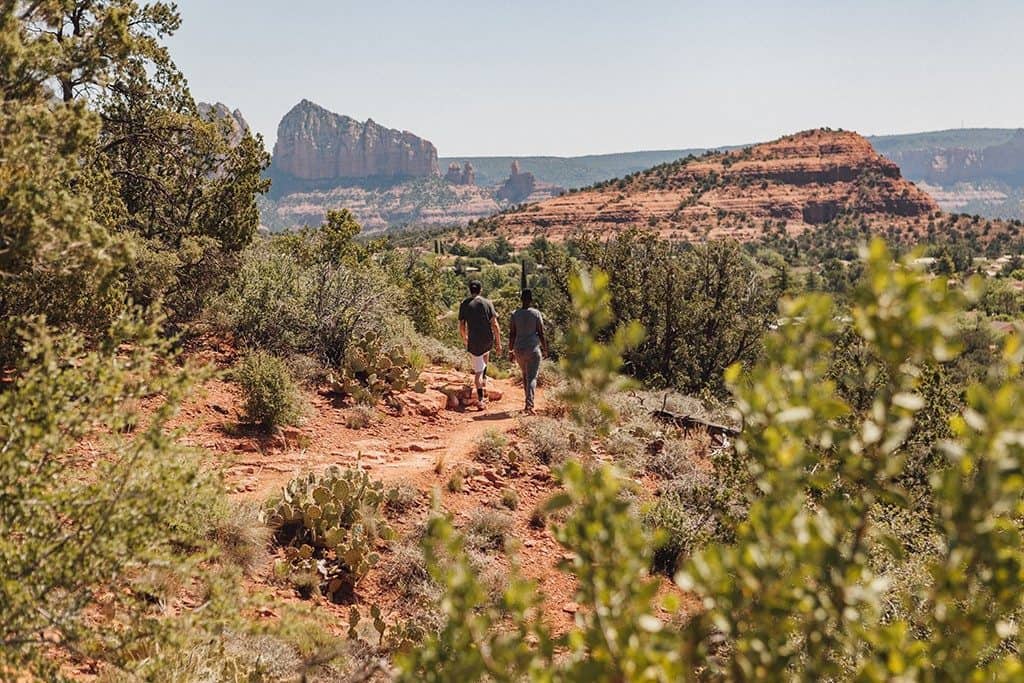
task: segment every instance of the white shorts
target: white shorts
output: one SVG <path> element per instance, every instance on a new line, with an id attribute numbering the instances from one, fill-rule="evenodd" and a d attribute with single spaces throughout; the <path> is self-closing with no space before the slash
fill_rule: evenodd
<path id="1" fill-rule="evenodd" d="M 479 374 L 485 371 L 487 364 L 489 353 L 485 353 L 485 354 L 478 356 L 471 354 L 471 365 L 474 373 Z"/>

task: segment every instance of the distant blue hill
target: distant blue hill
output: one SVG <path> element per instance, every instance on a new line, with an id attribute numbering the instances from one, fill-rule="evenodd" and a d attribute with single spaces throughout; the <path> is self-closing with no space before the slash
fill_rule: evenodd
<path id="1" fill-rule="evenodd" d="M 521 171 L 533 173 L 539 181 L 558 185 L 567 189 L 583 187 L 601 181 L 626 175 L 693 154 L 699 154 L 706 150 L 694 149 L 644 151 L 569 157 L 545 156 L 439 157 L 439 165 L 443 174 L 451 161 L 461 164 L 467 161 L 473 164 L 476 174 L 477 184 L 483 186 L 498 185 L 508 178 L 512 161 L 518 160 Z"/>

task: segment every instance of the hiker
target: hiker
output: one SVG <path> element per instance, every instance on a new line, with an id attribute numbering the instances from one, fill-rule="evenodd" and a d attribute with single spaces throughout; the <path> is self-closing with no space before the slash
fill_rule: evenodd
<path id="1" fill-rule="evenodd" d="M 534 415 L 535 396 L 539 371 L 542 358 L 548 356 L 548 347 L 544 332 L 542 314 L 532 306 L 533 298 L 531 289 L 524 289 L 521 294 L 522 306 L 511 315 L 509 344 L 510 358 L 517 363 L 522 373 L 525 396 L 525 414 Z"/>
<path id="2" fill-rule="evenodd" d="M 469 353 L 473 370 L 479 410 L 484 410 L 487 404 L 486 387 L 486 374 L 489 352 L 495 347 L 498 354 L 502 352 L 500 332 L 497 315 L 492 302 L 481 295 L 482 283 L 475 280 L 469 283 L 469 297 L 462 302 L 459 311 L 459 331 Z"/>

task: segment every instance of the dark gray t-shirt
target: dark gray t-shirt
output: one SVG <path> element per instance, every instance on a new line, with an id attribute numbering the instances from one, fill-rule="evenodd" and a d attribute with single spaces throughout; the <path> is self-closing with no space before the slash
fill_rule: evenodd
<path id="1" fill-rule="evenodd" d="M 511 315 L 511 328 L 515 333 L 514 349 L 522 351 L 533 351 L 541 346 L 540 334 L 543 324 L 542 314 L 536 309 L 532 308 L 520 308 Z"/>
<path id="2" fill-rule="evenodd" d="M 471 354 L 479 356 L 490 351 L 494 345 L 494 337 L 491 322 L 496 316 L 496 311 L 491 301 L 481 296 L 476 296 L 464 300 L 460 306 L 459 313 L 459 320 L 466 322 L 468 330 L 468 340 L 467 349 Z"/>

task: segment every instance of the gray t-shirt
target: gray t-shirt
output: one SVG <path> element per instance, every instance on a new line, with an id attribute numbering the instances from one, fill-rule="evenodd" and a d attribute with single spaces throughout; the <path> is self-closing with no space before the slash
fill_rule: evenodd
<path id="1" fill-rule="evenodd" d="M 543 327 L 543 319 L 541 314 L 536 308 L 519 308 L 511 315 L 511 328 L 515 333 L 514 350 L 531 351 L 541 346 L 540 333 Z"/>
<path id="2" fill-rule="evenodd" d="M 496 316 L 496 312 L 491 301 L 479 295 L 462 301 L 459 312 L 459 320 L 467 322 L 468 340 L 467 349 L 472 355 L 480 356 L 490 351 L 495 343 L 491 322 Z"/>

